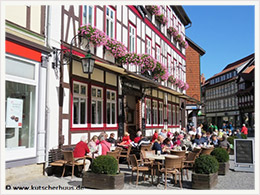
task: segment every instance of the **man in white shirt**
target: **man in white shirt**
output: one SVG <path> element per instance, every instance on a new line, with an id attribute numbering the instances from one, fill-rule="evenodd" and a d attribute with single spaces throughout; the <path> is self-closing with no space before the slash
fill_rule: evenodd
<path id="1" fill-rule="evenodd" d="M 195 135 L 196 135 L 196 130 L 194 126 L 191 128 L 191 131 L 189 131 L 189 135 L 192 135 L 190 136 Z"/>
<path id="2" fill-rule="evenodd" d="M 198 128 L 197 129 L 197 134 L 202 134 L 202 130 L 203 124 L 200 124 Z"/>

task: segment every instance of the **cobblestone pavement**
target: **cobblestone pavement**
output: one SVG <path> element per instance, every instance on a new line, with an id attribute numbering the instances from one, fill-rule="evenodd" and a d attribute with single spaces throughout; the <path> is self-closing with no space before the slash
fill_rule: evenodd
<path id="1" fill-rule="evenodd" d="M 228 174 L 224 176 L 218 176 L 218 183 L 213 190 L 254 190 L 254 173 L 240 172 L 235 172 L 230 170 Z M 11 185 L 12 186 L 32 186 L 36 189 L 40 186 L 58 187 L 61 189 L 69 189 L 73 188 L 76 189 L 80 189 L 81 185 L 82 179 L 78 177 L 71 178 L 71 176 L 67 176 L 62 178 L 53 176 L 41 176 L 33 179 L 28 180 Z M 164 183 L 160 183 L 159 185 L 151 185 L 149 178 L 145 182 L 141 176 L 139 180 L 138 186 L 135 185 L 135 180 L 136 176 L 134 174 L 133 180 L 134 184 L 130 183 L 131 172 L 126 165 L 120 164 L 121 172 L 125 173 L 125 181 L 124 190 L 164 190 Z M 189 180 L 184 175 L 183 182 L 183 190 L 191 190 L 191 171 L 189 171 Z M 175 184 L 172 182 L 168 182 L 167 190 L 180 190 L 179 183 Z"/>

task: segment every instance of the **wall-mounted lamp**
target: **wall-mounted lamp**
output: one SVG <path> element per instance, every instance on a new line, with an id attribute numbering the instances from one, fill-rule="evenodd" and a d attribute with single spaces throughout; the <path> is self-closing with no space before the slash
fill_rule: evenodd
<path id="1" fill-rule="evenodd" d="M 80 34 L 76 34 L 72 39 L 70 44 L 70 48 L 62 49 L 52 48 L 54 49 L 53 53 L 55 58 L 54 60 L 55 60 L 52 64 L 53 69 L 56 69 L 62 65 L 67 65 L 71 63 L 72 61 L 72 44 L 75 39 L 75 38 L 79 37 L 79 41 L 81 42 L 82 35 Z M 93 73 L 94 66 L 95 60 L 90 53 L 89 44 L 89 40 L 87 40 L 86 48 L 87 50 L 87 55 L 86 53 L 85 57 L 81 58 L 83 73 L 87 73 L 85 74 L 91 73 L 89 74 Z M 60 60 L 60 58 L 63 54 L 63 61 Z"/>

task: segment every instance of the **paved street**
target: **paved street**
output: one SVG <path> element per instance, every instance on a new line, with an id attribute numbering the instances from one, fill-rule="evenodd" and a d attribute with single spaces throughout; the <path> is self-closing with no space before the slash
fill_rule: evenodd
<path id="1" fill-rule="evenodd" d="M 230 170 L 226 176 L 218 176 L 218 185 L 212 190 L 254 190 L 254 173 L 239 172 L 235 172 Z M 73 179 L 69 176 L 63 178 L 52 176 L 46 177 L 48 176 L 43 176 L 25 181 L 14 184 L 11 186 L 29 186 L 33 185 L 36 189 L 38 185 L 39 186 L 46 186 L 50 185 L 51 187 L 58 186 L 62 189 L 71 189 L 72 187 L 78 189 L 81 187 L 81 178 L 75 177 Z M 140 176 L 140 181 L 137 187 L 133 184 L 130 183 L 131 172 L 126 165 L 120 164 L 121 172 L 125 173 L 125 184 L 124 189 L 127 190 L 164 190 L 164 184 L 162 183 L 157 186 L 155 185 L 152 186 L 148 180 L 144 181 Z M 184 176 L 183 186 L 183 190 L 191 190 L 191 173 L 189 170 L 189 180 Z M 169 183 L 166 190 L 180 190 L 178 182 L 175 187 L 173 184 Z M 133 180 L 135 182 L 135 176 Z"/>

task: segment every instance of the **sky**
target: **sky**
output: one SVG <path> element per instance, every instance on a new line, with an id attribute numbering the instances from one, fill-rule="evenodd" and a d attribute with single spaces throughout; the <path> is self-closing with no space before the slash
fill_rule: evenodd
<path id="1" fill-rule="evenodd" d="M 183 6 L 183 7 L 192 23 L 191 27 L 186 29 L 186 35 L 199 46 L 207 52 L 201 57 L 201 75 L 203 72 L 206 79 L 211 77 L 215 74 L 221 72 L 225 66 L 255 52 L 255 39 L 254 26 L 255 22 L 254 15 L 254 6 L 217 6 Z"/>

